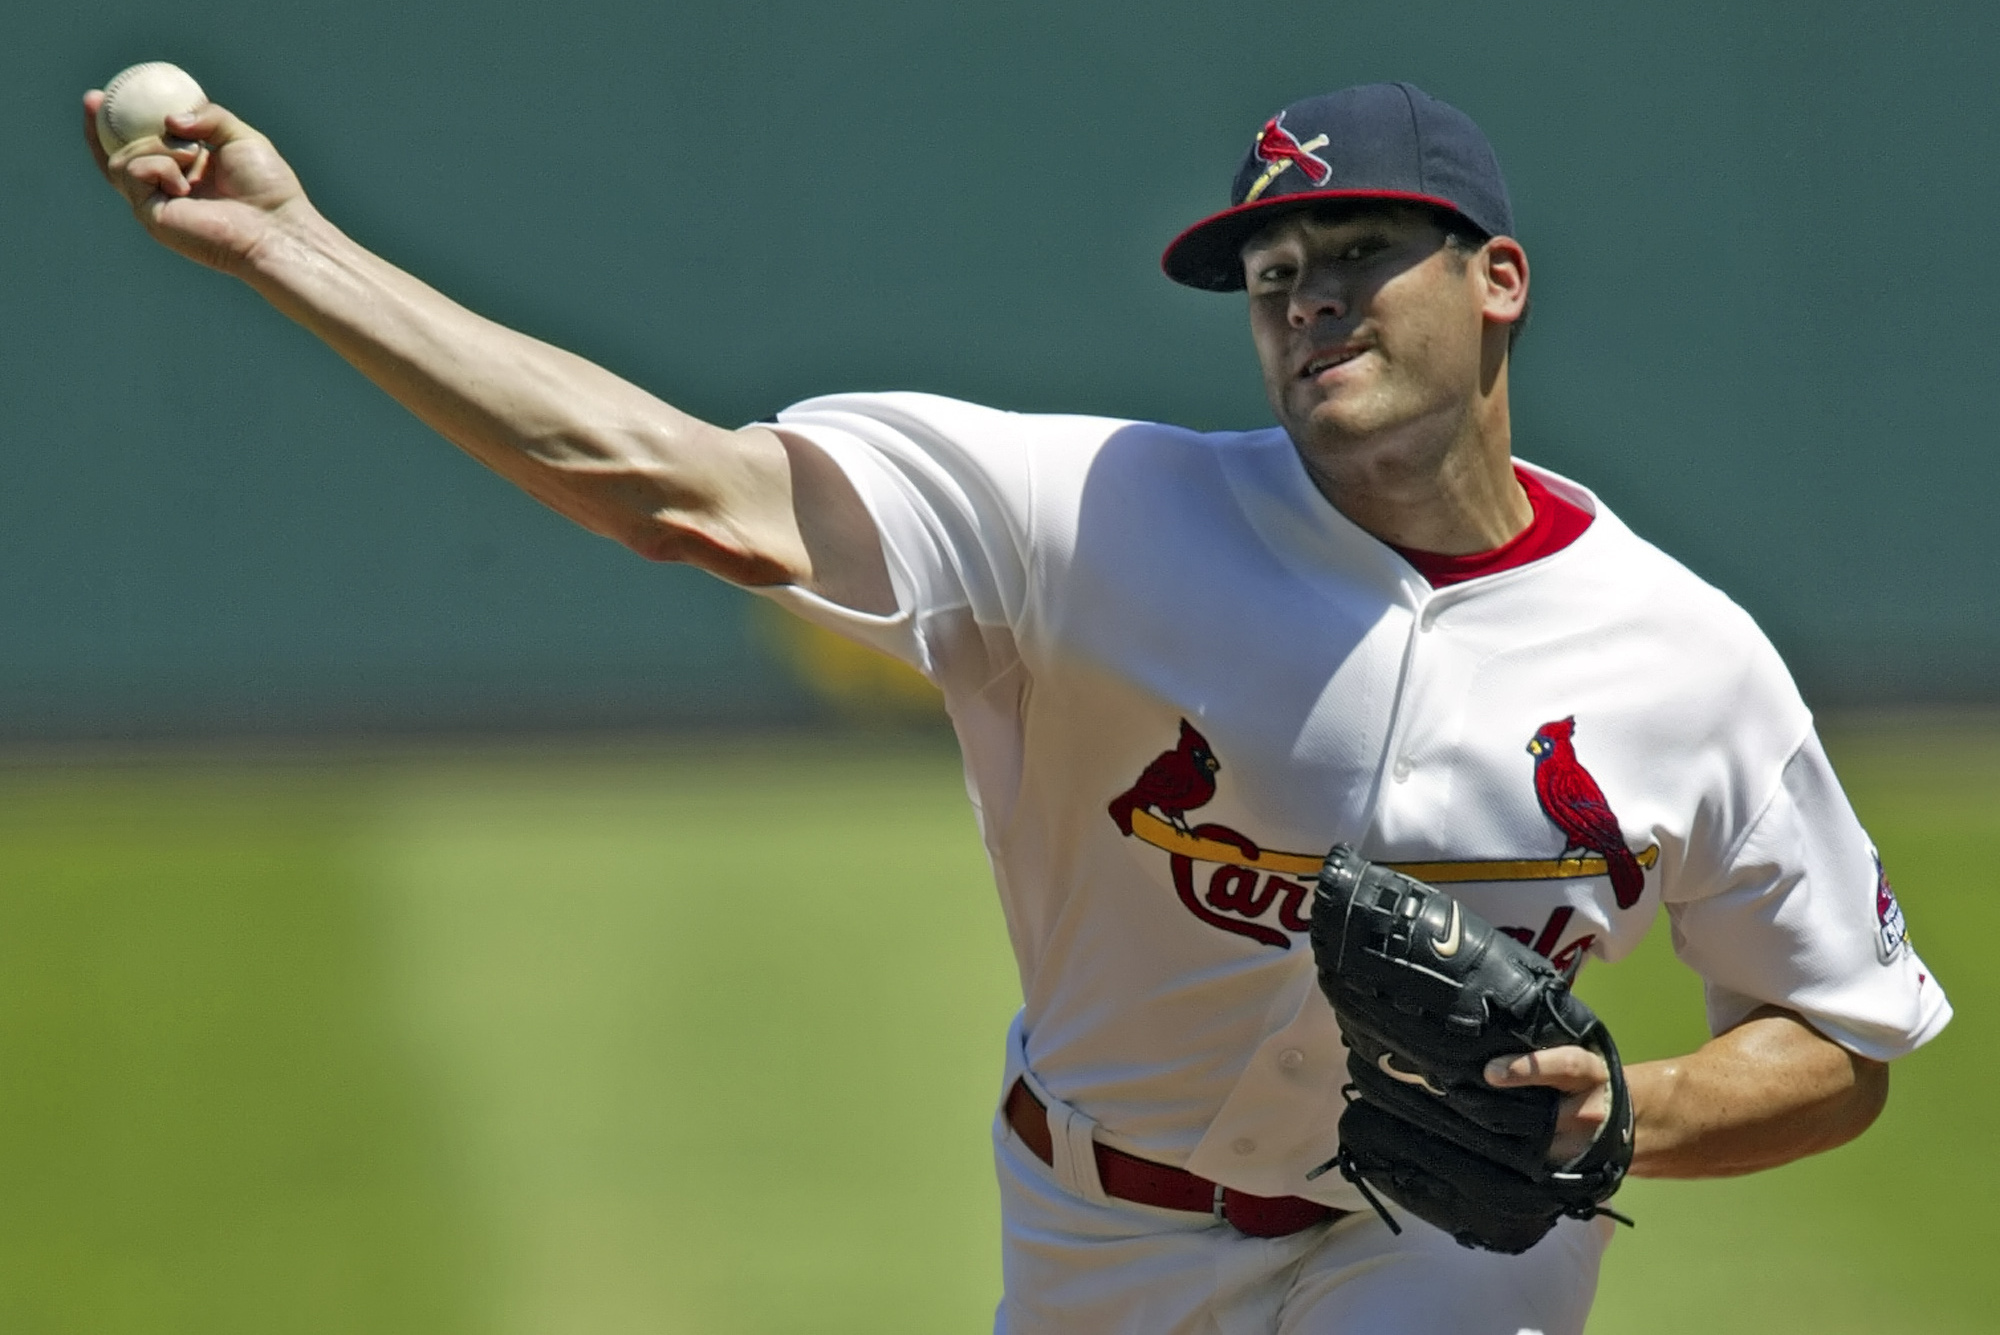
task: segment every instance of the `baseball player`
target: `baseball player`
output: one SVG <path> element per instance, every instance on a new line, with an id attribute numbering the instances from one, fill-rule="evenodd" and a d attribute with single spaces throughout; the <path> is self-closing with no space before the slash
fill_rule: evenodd
<path id="1" fill-rule="evenodd" d="M 562 513 L 650 558 L 690 562 L 918 667 L 944 691 L 1019 963 L 1024 1004 L 1006 1040 L 993 1137 L 1004 1210 L 1002 1332 L 1580 1332 L 1612 1224 L 1568 1219 L 1520 1256 L 1470 1250 L 1414 1219 L 1395 1235 L 1339 1174 L 1307 1178 L 1334 1150 L 1345 1082 L 1342 1043 L 1305 945 L 1313 871 L 1337 841 L 1435 884 L 1566 972 L 1629 952 L 1664 907 L 1681 957 L 1703 977 L 1713 1038 L 1691 1054 L 1629 1066 L 1634 1173 L 1686 1177 L 1750 1172 L 1837 1145 L 1866 1129 L 1886 1099 L 1887 1063 L 1934 1036 L 1950 1018 L 1783 665 L 1743 611 L 1629 530 L 1586 486 L 1512 458 L 1508 406 L 1510 347 L 1528 308 L 1529 270 L 1494 153 L 1466 115 L 1410 86 L 1386 83 L 1294 102 L 1256 131 L 1224 210 L 1191 226 L 1165 252 L 1166 275 L 1196 288 L 1243 292 L 1276 427 L 1216 435 L 1094 416 L 1028 416 L 912 393 L 819 397 L 734 432 L 695 420 L 585 361 L 479 318 L 368 252 L 320 216 L 269 141 L 216 104 L 168 123 L 208 154 L 145 140 L 99 162 L 153 236 L 255 288 L 459 446 Z M 1605 1063 L 1579 1046 L 1495 1060 L 1493 1084 L 1552 1086 L 1564 1095 L 1553 1160 L 1590 1144 L 1605 1116 Z"/>

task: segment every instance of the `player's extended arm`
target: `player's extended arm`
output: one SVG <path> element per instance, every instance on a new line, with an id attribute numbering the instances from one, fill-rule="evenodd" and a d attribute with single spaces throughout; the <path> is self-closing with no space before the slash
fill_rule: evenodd
<path id="1" fill-rule="evenodd" d="M 1624 1067 L 1635 1116 L 1634 1176 L 1691 1178 L 1738 1175 L 1776 1166 L 1843 1144 L 1868 1128 L 1884 1106 L 1888 1089 L 1888 1065 L 1853 1054 L 1818 1033 L 1792 1012 L 1766 1005 L 1689 1055 Z M 1548 1084 L 1567 1093 L 1556 1157 L 1570 1157 L 1581 1150 L 1605 1116 L 1601 1099 L 1606 1074 L 1600 1058 L 1584 1049 L 1571 1046 L 1491 1064 L 1487 1080 L 1495 1085 Z"/>
<path id="2" fill-rule="evenodd" d="M 135 142 L 106 157 L 91 126 L 101 91 L 85 97 L 86 138 L 102 170 L 156 240 L 199 262 L 244 280 L 452 442 L 557 511 L 651 559 L 688 562 L 741 585 L 796 583 L 860 611 L 893 611 L 894 598 L 872 521 L 845 476 L 815 446 L 765 429 L 726 430 L 693 418 L 590 362 L 478 316 L 354 243 L 318 213 L 270 141 L 217 104 L 169 121 L 169 130 L 199 147 L 171 148 L 155 137 Z"/>

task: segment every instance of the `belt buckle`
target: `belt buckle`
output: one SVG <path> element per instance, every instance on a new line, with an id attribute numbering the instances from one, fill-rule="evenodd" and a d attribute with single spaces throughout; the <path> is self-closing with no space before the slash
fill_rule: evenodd
<path id="1" fill-rule="evenodd" d="M 1227 1189 L 1219 1182 L 1214 1185 L 1214 1191 L 1212 1205 L 1212 1216 L 1218 1222 L 1224 1223 L 1228 1222 L 1226 1203 Z"/>

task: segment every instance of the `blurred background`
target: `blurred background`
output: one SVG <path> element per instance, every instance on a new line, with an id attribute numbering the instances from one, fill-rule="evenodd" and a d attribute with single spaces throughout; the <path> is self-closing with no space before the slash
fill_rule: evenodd
<path id="1" fill-rule="evenodd" d="M 652 566 L 555 518 L 462 459 L 245 289 L 155 248 L 96 177 L 80 141 L 79 93 L 136 60 L 173 59 L 277 141 L 336 224 L 482 312 L 587 355 L 711 421 L 750 422 L 816 392 L 892 387 L 1229 429 L 1268 423 L 1239 301 L 1182 291 L 1156 273 L 1163 242 L 1219 205 L 1250 133 L 1286 101 L 1363 79 L 1407 78 L 1473 113 L 1497 144 L 1535 271 L 1535 317 L 1514 369 L 1518 452 L 1589 483 L 1628 521 L 1748 607 L 1792 663 L 1961 1018 L 1900 1071 L 1884 1123 L 1849 1150 L 1739 1183 L 1632 1188 L 1643 1227 L 1614 1248 L 1593 1332 L 1990 1329 L 1992 1170 L 1949 1148 L 1979 1144 L 1997 1051 L 1974 941 L 2000 920 L 2000 627 L 1987 596 L 2000 564 L 2000 464 L 1984 399 L 2000 368 L 1987 224 L 2000 202 L 2000 10 L 1988 4 L 1696 0 L 1671 7 L 1362 0 L 1290 9 L 1218 1 L 919 3 L 211 4 L 197 17 L 111 0 L 11 13 L 3 103 L 25 136 L 0 201 L 0 417 L 9 445 L 0 516 L 0 1330 L 788 1331 L 984 1329 L 998 1286 L 985 1132 L 1015 980 L 950 745 L 923 690 L 697 572 Z M 1662 942 L 1585 982 L 1639 1057 L 1700 1040 L 1696 986 Z"/>

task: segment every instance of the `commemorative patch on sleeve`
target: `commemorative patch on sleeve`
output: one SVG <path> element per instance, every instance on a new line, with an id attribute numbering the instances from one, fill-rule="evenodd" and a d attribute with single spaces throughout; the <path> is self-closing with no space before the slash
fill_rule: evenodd
<path id="1" fill-rule="evenodd" d="M 1885 966 L 1895 960 L 1908 941 L 1904 915 L 1897 900 L 1878 851 L 1871 846 L 1870 852 L 1876 872 L 1875 907 L 1878 928 L 1877 937 L 1878 956 Z"/>

